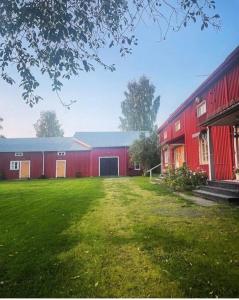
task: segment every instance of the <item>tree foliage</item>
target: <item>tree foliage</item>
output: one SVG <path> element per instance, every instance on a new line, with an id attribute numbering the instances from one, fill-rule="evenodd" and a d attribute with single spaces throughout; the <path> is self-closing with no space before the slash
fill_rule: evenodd
<path id="1" fill-rule="evenodd" d="M 160 154 L 158 138 L 157 130 L 156 128 L 148 135 L 144 133 L 140 136 L 140 138 L 133 143 L 129 149 L 130 160 L 133 162 L 137 162 L 140 163 L 141 167 L 143 170 L 145 172 L 152 167 L 153 167 L 160 163 Z"/>
<path id="2" fill-rule="evenodd" d="M 36 132 L 36 136 L 39 137 L 54 137 L 63 136 L 64 134 L 63 128 L 62 130 L 59 122 L 56 117 L 56 113 L 53 111 L 44 111 L 40 113 L 40 117 L 36 123 L 35 122 L 34 127 Z"/>
<path id="3" fill-rule="evenodd" d="M 154 98 L 155 86 L 143 75 L 138 82 L 136 81 L 129 82 L 127 88 L 129 90 L 124 93 L 125 99 L 121 104 L 122 113 L 123 117 L 120 117 L 120 128 L 126 131 L 133 130 L 148 131 L 153 130 L 157 115 L 158 110 L 160 103 L 160 96 Z"/>
<path id="4" fill-rule="evenodd" d="M 121 55 L 131 53 L 133 46 L 137 44 L 137 37 L 133 34 L 138 23 L 144 19 L 151 20 L 158 24 L 163 39 L 169 30 L 178 31 L 182 26 L 186 26 L 191 22 L 199 21 L 202 30 L 210 25 L 218 27 L 219 16 L 214 13 L 215 7 L 215 0 L 149 0 L 64 0 L 1 0 L 0 5 L 0 77 L 11 85 L 16 81 L 10 74 L 9 67 L 15 66 L 20 78 L 20 85 L 23 90 L 22 97 L 31 107 L 42 98 L 35 92 L 39 84 L 37 77 L 38 73 L 48 75 L 52 83 L 52 89 L 58 93 L 61 89 L 63 80 L 78 75 L 80 71 L 88 72 L 95 69 L 95 65 L 101 65 L 106 69 L 114 71 L 115 65 L 109 65 L 100 58 L 99 49 L 106 47 L 117 47 Z"/>
<path id="5" fill-rule="evenodd" d="M 4 129 L 3 128 L 3 126 L 1 124 L 3 122 L 3 118 L 1 116 L 0 119 L 0 130 Z M 4 136 L 0 134 L 0 138 L 4 138 Z"/>

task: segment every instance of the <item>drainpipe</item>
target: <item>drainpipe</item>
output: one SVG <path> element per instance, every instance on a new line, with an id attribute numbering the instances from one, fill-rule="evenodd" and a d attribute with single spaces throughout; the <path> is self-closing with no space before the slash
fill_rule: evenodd
<path id="1" fill-rule="evenodd" d="M 42 175 L 45 175 L 45 154 L 46 153 L 42 152 Z"/>

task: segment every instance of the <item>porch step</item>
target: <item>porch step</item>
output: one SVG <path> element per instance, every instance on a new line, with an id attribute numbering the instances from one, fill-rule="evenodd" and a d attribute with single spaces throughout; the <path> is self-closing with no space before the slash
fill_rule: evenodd
<path id="1" fill-rule="evenodd" d="M 217 186 L 206 185 L 204 186 L 200 186 L 200 190 L 202 190 L 217 194 L 220 194 L 234 197 L 239 198 L 239 191 L 231 188 L 232 187 L 228 188 Z"/>
<path id="2" fill-rule="evenodd" d="M 194 194 L 203 198 L 215 201 L 222 202 L 238 203 L 239 205 L 239 196 L 234 196 L 222 194 L 210 191 L 209 191 L 202 189 L 198 189 L 193 191 Z"/>
<path id="3" fill-rule="evenodd" d="M 232 190 L 238 191 L 239 194 L 239 182 L 226 181 L 222 181 L 208 180 L 207 182 L 209 187 L 210 186 L 219 187 Z"/>

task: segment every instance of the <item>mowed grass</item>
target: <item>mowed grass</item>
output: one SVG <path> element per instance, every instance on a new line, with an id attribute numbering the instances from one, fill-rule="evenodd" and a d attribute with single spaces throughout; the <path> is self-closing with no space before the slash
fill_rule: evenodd
<path id="1" fill-rule="evenodd" d="M 0 297 L 218 297 L 239 297 L 239 209 L 233 206 L 221 205 L 210 207 L 201 207 L 173 195 L 160 186 L 150 184 L 148 178 L 115 178 L 97 179 L 38 180 L 19 182 L 0 182 Z"/>

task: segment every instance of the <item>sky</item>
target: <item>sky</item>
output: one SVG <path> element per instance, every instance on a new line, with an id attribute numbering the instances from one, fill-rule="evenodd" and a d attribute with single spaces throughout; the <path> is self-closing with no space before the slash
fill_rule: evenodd
<path id="1" fill-rule="evenodd" d="M 4 118 L 2 134 L 8 137 L 35 137 L 35 131 L 33 125 L 37 120 L 42 110 L 55 110 L 66 136 L 72 136 L 75 131 L 119 131 L 119 117 L 121 113 L 121 103 L 124 99 L 124 92 L 129 81 L 138 80 L 140 76 L 146 75 L 156 87 L 155 96 L 161 95 L 161 102 L 157 118 L 157 125 L 160 126 L 175 109 L 190 95 L 239 44 L 239 0 L 216 0 L 216 12 L 221 16 L 221 29 L 217 31 L 211 28 L 201 31 L 199 23 L 193 24 L 177 32 L 170 32 L 165 41 L 160 41 L 160 36 L 158 28 L 149 23 L 142 23 L 137 28 L 136 34 L 140 42 L 133 50 L 133 54 L 121 58 L 118 52 L 114 50 L 102 50 L 102 59 L 109 64 L 115 64 L 117 70 L 113 72 L 107 71 L 98 65 L 95 72 L 86 73 L 82 72 L 79 76 L 65 83 L 60 96 L 66 101 L 73 99 L 78 100 L 69 111 L 61 105 L 55 93 L 51 91 L 51 87 L 48 78 L 41 78 L 38 93 L 45 99 L 31 108 L 21 99 L 21 91 L 17 85 L 11 86 L 0 80 L 0 116 Z"/>

